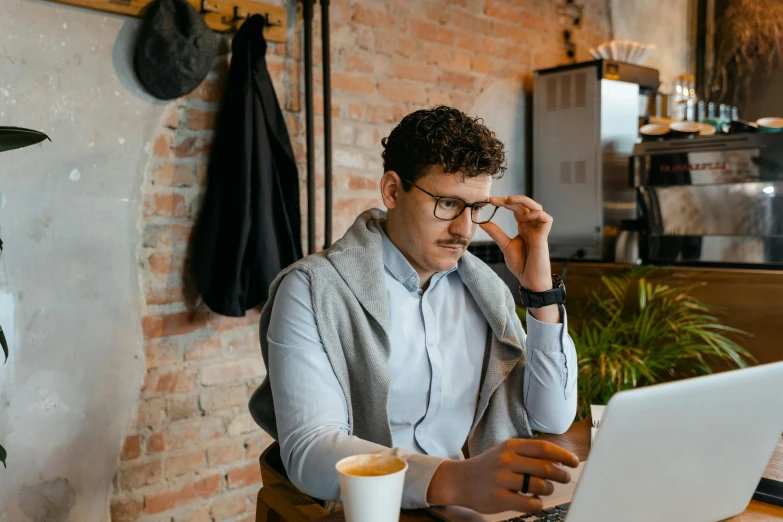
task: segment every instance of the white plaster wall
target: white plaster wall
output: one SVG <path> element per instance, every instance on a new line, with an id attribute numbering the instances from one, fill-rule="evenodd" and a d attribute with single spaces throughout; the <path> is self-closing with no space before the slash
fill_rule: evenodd
<path id="1" fill-rule="evenodd" d="M 138 21 L 42 1 L 0 0 L 0 124 L 28 127 L 46 132 L 53 141 L 0 155 L 0 234 L 5 243 L 0 282 L 0 320 L 10 343 L 11 358 L 0 370 L 0 442 L 8 451 L 8 470 L 0 470 L 0 520 L 5 522 L 40 521 L 108 521 L 108 494 L 123 439 L 123 430 L 131 423 L 144 372 L 140 319 L 141 299 L 137 267 L 138 222 L 142 173 L 152 138 L 164 106 L 142 94 L 130 71 L 130 52 Z"/>
<path id="2" fill-rule="evenodd" d="M 689 32 L 690 6 L 692 0 L 611 0 L 615 39 L 635 40 L 647 44 L 655 44 L 657 48 L 649 54 L 642 65 L 658 69 L 660 80 L 670 85 L 677 76 L 684 73 L 693 74 L 690 63 L 692 48 Z"/>
<path id="3" fill-rule="evenodd" d="M 507 170 L 501 178 L 493 181 L 491 195 L 496 196 L 506 196 L 525 193 L 525 130 L 524 125 L 525 105 L 524 94 L 520 83 L 499 81 L 491 85 L 480 94 L 468 113 L 482 118 L 486 126 L 494 131 L 499 140 L 503 142 L 506 148 Z M 517 226 L 512 212 L 500 208 L 492 220 L 512 238 L 517 235 Z M 478 226 L 473 241 L 493 241 L 490 237 Z"/>

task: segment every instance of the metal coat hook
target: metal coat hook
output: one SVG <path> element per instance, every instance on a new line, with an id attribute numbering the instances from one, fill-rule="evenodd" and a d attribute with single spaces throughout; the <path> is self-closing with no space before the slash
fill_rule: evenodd
<path id="1" fill-rule="evenodd" d="M 201 0 L 201 11 L 209 13 L 220 13 L 220 4 L 211 4 L 206 0 Z M 258 13 L 259 15 L 264 17 L 265 25 L 272 27 L 273 26 L 282 26 L 284 25 L 282 20 L 278 18 L 273 19 L 269 13 L 263 13 L 265 14 Z M 246 20 L 256 13 L 243 13 L 242 8 L 238 6 L 234 6 L 233 20 Z"/>
<path id="2" fill-rule="evenodd" d="M 241 8 L 238 6 L 234 6 L 234 20 L 246 20 L 254 15 L 251 13 L 243 14 Z M 278 19 L 272 20 L 269 13 L 264 13 L 262 15 L 267 26 L 282 26 L 283 24 L 282 20 Z"/>
<path id="3" fill-rule="evenodd" d="M 206 1 L 208 0 L 201 0 L 201 12 L 219 13 L 219 5 L 216 4 L 212 6 Z"/>

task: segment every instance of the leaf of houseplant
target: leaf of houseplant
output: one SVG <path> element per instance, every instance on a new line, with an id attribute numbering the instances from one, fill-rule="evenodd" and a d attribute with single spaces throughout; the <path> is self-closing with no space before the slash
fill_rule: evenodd
<path id="1" fill-rule="evenodd" d="M 721 366 L 743 367 L 754 361 L 753 357 L 731 337 L 748 333 L 720 323 L 712 307 L 692 297 L 691 290 L 703 284 L 683 286 L 662 284 L 653 269 L 646 268 L 602 277 L 602 285 L 573 309 L 569 322 L 569 333 L 575 344 L 578 360 L 578 419 L 589 417 L 591 404 L 605 404 L 616 392 L 680 378 L 709 374 Z M 526 312 L 521 308 L 520 317 Z"/>
<path id="2" fill-rule="evenodd" d="M 7 361 L 8 355 L 9 353 L 6 339 L 3 332 L 1 325 L 0 327 L 0 345 L 2 345 L 2 347 L 5 358 L 4 362 Z"/>
<path id="3" fill-rule="evenodd" d="M 6 468 L 7 468 L 6 464 L 6 460 L 7 454 L 5 449 L 0 444 L 0 463 L 1 461 L 5 469 Z"/>
<path id="4" fill-rule="evenodd" d="M 29 129 L 14 127 L 4 127 L 0 126 L 0 152 L 2 152 L 24 147 L 38 143 L 46 139 L 50 139 L 47 135 L 41 132 Z"/>

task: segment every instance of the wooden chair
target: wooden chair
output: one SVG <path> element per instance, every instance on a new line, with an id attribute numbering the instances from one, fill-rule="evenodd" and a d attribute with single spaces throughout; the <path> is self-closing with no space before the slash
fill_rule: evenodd
<path id="1" fill-rule="evenodd" d="M 279 443 L 275 442 L 263 452 L 259 459 L 263 485 L 258 494 L 257 499 L 256 522 L 310 522 L 329 515 L 329 511 L 320 505 L 318 501 L 299 491 L 289 480 L 281 460 Z"/>

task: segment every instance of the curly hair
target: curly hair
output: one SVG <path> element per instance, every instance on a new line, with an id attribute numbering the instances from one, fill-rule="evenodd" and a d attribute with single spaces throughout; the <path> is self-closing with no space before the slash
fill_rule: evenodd
<path id="1" fill-rule="evenodd" d="M 431 109 L 416 111 L 404 117 L 401 121 L 381 143 L 384 149 L 381 155 L 385 172 L 394 171 L 402 177 L 414 182 L 426 174 L 430 166 L 441 165 L 446 173 L 459 173 L 470 178 L 482 175 L 489 175 L 495 179 L 500 178 L 506 170 L 506 158 L 503 144 L 490 129 L 485 126 L 481 118 L 469 116 L 455 108 L 444 106 L 437 106 Z M 411 190 L 410 184 L 403 184 L 404 190 Z"/>

